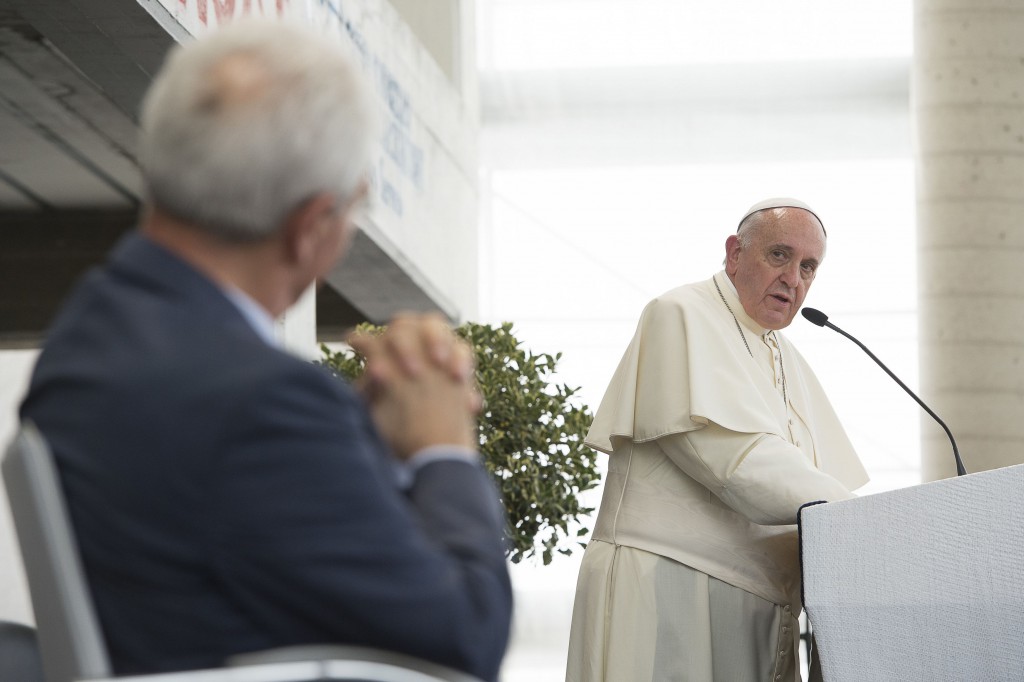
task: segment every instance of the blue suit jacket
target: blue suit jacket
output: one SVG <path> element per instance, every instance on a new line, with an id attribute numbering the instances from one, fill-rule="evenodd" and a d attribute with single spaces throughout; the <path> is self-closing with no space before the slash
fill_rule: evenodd
<path id="1" fill-rule="evenodd" d="M 492 483 L 480 465 L 445 460 L 423 466 L 409 491 L 398 489 L 393 461 L 352 389 L 326 372 L 265 344 L 220 290 L 190 266 L 137 233 L 119 244 L 106 267 L 87 274 L 56 320 L 37 365 L 20 415 L 36 422 L 53 447 L 97 610 L 117 674 L 213 667 L 232 654 L 294 644 L 341 643 L 381 647 L 422 657 L 488 678 L 495 678 L 507 640 L 512 596 L 502 546 L 503 520 Z"/>

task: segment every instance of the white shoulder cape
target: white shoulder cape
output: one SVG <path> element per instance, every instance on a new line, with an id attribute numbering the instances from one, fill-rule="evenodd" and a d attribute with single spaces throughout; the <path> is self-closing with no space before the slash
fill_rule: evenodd
<path id="1" fill-rule="evenodd" d="M 711 422 L 736 432 L 773 434 L 786 439 L 788 415 L 774 385 L 754 362 L 739 336 L 735 320 L 723 304 L 712 280 L 676 288 L 651 301 L 644 309 L 635 334 L 611 380 L 585 442 L 597 450 L 612 454 L 619 442 L 648 442 L 672 434 L 696 430 Z M 812 431 L 817 467 L 853 490 L 869 480 L 838 418 L 810 367 L 792 344 L 776 332 L 782 351 L 790 405 Z"/>

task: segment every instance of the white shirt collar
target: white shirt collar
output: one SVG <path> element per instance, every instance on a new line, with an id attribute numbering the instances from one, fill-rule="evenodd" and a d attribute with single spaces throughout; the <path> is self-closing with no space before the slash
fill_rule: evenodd
<path id="1" fill-rule="evenodd" d="M 738 322 L 759 337 L 762 337 L 771 330 L 760 325 L 747 314 L 739 299 L 738 292 L 733 283 L 726 272 L 722 270 L 720 276 L 716 276 L 717 281 L 724 283 L 722 290 L 724 294 L 729 302 L 730 307 Z"/>
<path id="2" fill-rule="evenodd" d="M 256 334 L 269 345 L 277 347 L 279 343 L 276 334 L 274 320 L 268 312 L 253 299 L 240 289 L 229 286 L 221 289 L 224 294 L 236 307 L 252 328 Z"/>

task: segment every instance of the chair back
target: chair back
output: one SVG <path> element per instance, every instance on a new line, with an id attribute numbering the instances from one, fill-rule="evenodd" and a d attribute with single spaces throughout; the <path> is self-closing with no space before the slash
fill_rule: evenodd
<path id="1" fill-rule="evenodd" d="M 42 435 L 32 423 L 26 421 L 8 448 L 2 465 L 3 477 L 27 575 L 46 682 L 72 682 L 83 679 L 110 677 L 111 671 L 108 656 L 87 584 L 64 500 L 64 495 L 50 449 Z"/>
<path id="2" fill-rule="evenodd" d="M 33 628 L 24 624 L 6 621 L 0 621 L 0 680 L 23 682 L 44 682 L 41 662 L 36 635 Z"/>

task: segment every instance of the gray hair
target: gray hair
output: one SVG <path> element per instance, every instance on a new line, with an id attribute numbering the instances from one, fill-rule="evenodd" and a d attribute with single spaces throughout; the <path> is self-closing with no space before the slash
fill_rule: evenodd
<path id="1" fill-rule="evenodd" d="M 254 241 L 270 236 L 299 204 L 320 192 L 333 193 L 341 204 L 352 198 L 369 168 L 372 145 L 377 133 L 377 118 L 369 91 L 351 56 L 334 40 L 295 25 L 263 20 L 241 20 L 172 52 L 147 93 L 142 106 L 139 160 L 149 201 L 160 210 L 219 237 L 233 241 Z"/>
<path id="2" fill-rule="evenodd" d="M 773 209 L 762 209 L 749 214 L 743 218 L 738 227 L 736 233 L 742 248 L 749 248 L 752 242 L 754 235 L 780 217 L 782 215 L 774 215 L 783 209 L 775 208 Z"/>

